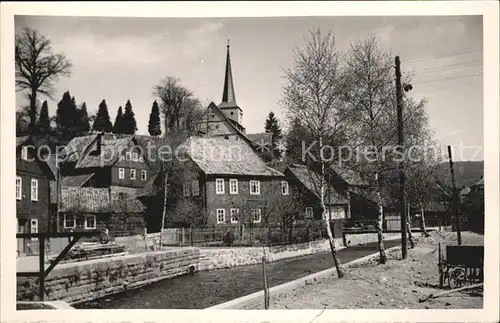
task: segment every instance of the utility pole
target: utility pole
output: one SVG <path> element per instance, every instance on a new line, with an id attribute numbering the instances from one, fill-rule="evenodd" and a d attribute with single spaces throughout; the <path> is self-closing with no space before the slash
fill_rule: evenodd
<path id="1" fill-rule="evenodd" d="M 405 202 L 405 176 L 404 172 L 403 161 L 400 161 L 399 164 L 400 190 L 401 195 L 400 197 L 400 201 L 401 223 L 400 221 L 401 233 L 402 259 L 407 259 L 407 216 Z M 403 157 L 404 155 L 404 144 L 403 121 L 402 112 L 403 108 L 401 82 L 400 59 L 398 55 L 395 58 L 396 88 L 397 104 L 398 137 L 398 144 Z"/>
<path id="2" fill-rule="evenodd" d="M 457 191 L 455 183 L 454 167 L 453 162 L 452 155 L 451 146 L 448 146 L 448 152 L 450 169 L 452 182 L 452 211 L 455 217 L 456 228 L 457 234 L 458 245 L 462 245 L 461 232 L 461 227 L 460 218 L 458 210 L 458 206 L 459 200 L 457 195 Z"/>

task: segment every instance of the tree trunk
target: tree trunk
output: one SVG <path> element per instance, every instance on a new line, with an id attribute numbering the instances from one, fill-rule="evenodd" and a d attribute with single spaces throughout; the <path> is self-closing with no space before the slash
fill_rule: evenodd
<path id="1" fill-rule="evenodd" d="M 348 201 L 347 212 L 347 219 L 351 219 L 351 196 L 349 191 L 347 189 L 346 193 Z"/>
<path id="2" fill-rule="evenodd" d="M 166 171 L 165 170 L 164 189 L 164 196 L 162 218 L 161 226 L 159 244 L 160 242 L 160 249 L 162 249 L 162 236 L 163 234 L 166 217 L 167 200 L 168 194 L 167 186 L 168 180 L 168 176 Z"/>
<path id="3" fill-rule="evenodd" d="M 329 216 L 326 216 L 326 209 L 324 197 L 325 191 L 325 185 L 324 181 L 325 167 L 323 160 L 321 163 L 321 176 L 320 181 L 321 197 L 320 199 L 322 211 L 322 217 L 325 221 L 327 233 L 329 241 L 331 252 L 334 262 L 339 279 L 344 276 L 344 272 L 341 264 L 338 258 L 336 249 L 331 229 L 330 225 Z M 320 148 L 322 148 L 322 140 L 320 137 Z"/>
<path id="4" fill-rule="evenodd" d="M 406 226 L 407 228 L 406 227 L 408 234 L 408 239 L 410 244 L 410 248 L 413 249 L 415 246 L 414 239 L 413 241 L 413 236 L 411 230 L 411 223 L 410 225 L 411 219 L 411 214 L 410 209 L 411 211 L 411 206 L 412 205 L 408 204 L 408 209 Z"/>
<path id="5" fill-rule="evenodd" d="M 30 105 L 29 110 L 30 120 L 29 133 L 31 134 L 35 134 L 36 132 L 36 127 L 37 107 L 37 93 L 36 89 L 32 88 L 30 96 L 29 95 L 30 101 Z"/>
<path id="6" fill-rule="evenodd" d="M 424 208 L 422 202 L 420 202 L 421 216 L 421 227 L 423 234 L 425 237 L 429 237 L 430 236 L 426 229 L 425 216 L 424 212 L 425 214 Z"/>
<path id="7" fill-rule="evenodd" d="M 375 176 L 377 191 L 378 214 L 378 219 L 376 228 L 377 230 L 378 245 L 380 256 L 380 260 L 379 260 L 381 264 L 385 264 L 387 260 L 387 257 L 385 251 L 383 236 L 383 231 L 382 227 L 383 223 L 383 206 L 381 194 L 380 189 L 379 174 L 375 172 Z"/>

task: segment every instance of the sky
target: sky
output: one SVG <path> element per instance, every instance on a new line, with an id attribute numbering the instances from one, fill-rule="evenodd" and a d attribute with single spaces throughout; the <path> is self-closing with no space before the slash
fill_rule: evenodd
<path id="1" fill-rule="evenodd" d="M 100 102 L 105 99 L 113 122 L 119 106 L 124 106 L 127 100 L 131 101 L 138 125 L 138 133 L 146 134 L 151 107 L 154 99 L 152 88 L 167 76 L 175 76 L 206 105 L 211 101 L 219 105 L 222 97 L 227 40 L 230 39 L 232 69 L 237 103 L 244 112 L 243 123 L 248 133 L 263 132 L 266 117 L 272 110 L 283 123 L 286 115 L 279 104 L 282 94 L 284 70 L 293 67 L 293 49 L 304 44 L 304 38 L 312 27 L 334 32 L 339 50 L 346 52 L 353 41 L 375 35 L 392 54 L 400 56 L 402 73 L 413 73 L 413 90 L 408 94 L 416 98 L 427 98 L 426 108 L 435 137 L 441 144 L 464 148 L 453 158 L 459 160 L 483 160 L 483 27 L 481 16 L 331 17 L 224 18 L 118 18 L 15 16 L 16 33 L 24 27 L 34 28 L 50 39 L 54 53 L 64 53 L 73 65 L 71 76 L 60 78 L 55 85 L 54 101 L 48 99 L 50 115 L 55 115 L 57 103 L 68 89 L 79 105 L 84 101 L 90 113 L 95 113 Z M 22 93 L 16 93 L 16 108 L 26 103 Z"/>

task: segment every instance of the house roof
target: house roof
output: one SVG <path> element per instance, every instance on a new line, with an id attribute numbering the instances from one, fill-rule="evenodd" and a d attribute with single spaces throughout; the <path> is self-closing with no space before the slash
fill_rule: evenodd
<path id="1" fill-rule="evenodd" d="M 182 146 L 190 157 L 193 162 L 206 174 L 232 175 L 268 176 L 279 177 L 283 177 L 283 174 L 267 166 L 252 149 L 249 145 L 239 140 L 227 139 L 220 137 L 190 137 Z"/>
<path id="2" fill-rule="evenodd" d="M 254 145 L 263 146 L 271 146 L 272 142 L 272 133 L 268 133 L 264 132 L 263 133 L 259 133 L 247 134 L 246 135 L 253 143 Z"/>
<path id="3" fill-rule="evenodd" d="M 312 193 L 319 199 L 321 195 L 321 187 L 320 189 L 321 178 L 319 174 L 314 171 L 309 169 L 305 165 L 292 164 L 286 169 L 300 182 Z M 336 204 L 344 204 L 348 203 L 348 199 L 334 189 L 331 185 L 326 187 L 325 192 L 325 203 Z"/>
<path id="4" fill-rule="evenodd" d="M 63 153 L 65 156 L 64 160 L 68 162 L 78 162 L 88 145 L 92 142 L 97 138 L 98 134 L 91 134 L 93 135 L 82 136 L 73 138 L 64 148 Z"/>
<path id="5" fill-rule="evenodd" d="M 169 138 L 165 137 L 159 137 L 144 135 L 133 135 L 138 144 L 141 148 L 145 154 L 145 158 L 148 160 L 153 171 L 158 171 L 161 167 L 162 164 L 161 153 L 162 152 L 166 154 L 169 151 L 164 151 L 161 147 L 173 141 Z"/>
<path id="6" fill-rule="evenodd" d="M 160 172 L 157 172 L 156 174 L 151 177 L 150 178 L 146 183 L 144 187 L 138 190 L 136 194 L 136 197 L 141 198 L 139 197 L 154 196 L 157 194 L 157 190 L 156 181 L 160 174 Z"/>
<path id="7" fill-rule="evenodd" d="M 87 174 L 71 176 L 66 176 L 62 178 L 61 182 L 61 186 L 81 187 L 83 185 L 94 176 L 94 173 L 90 173 L 92 174 Z"/>
<path id="8" fill-rule="evenodd" d="M 354 170 L 338 165 L 332 165 L 331 168 L 337 175 L 342 180 L 348 184 L 348 185 L 357 186 L 367 186 L 368 182 L 363 179 L 360 174 L 360 173 Z"/>
<path id="9" fill-rule="evenodd" d="M 118 159 L 121 154 L 126 150 L 136 145 L 133 143 L 131 135 L 128 137 L 124 137 L 118 138 L 114 137 L 110 138 L 103 137 L 101 143 L 101 155 L 92 155 L 88 154 L 81 160 L 77 164 L 75 168 L 79 169 L 84 168 L 103 167 L 112 166 Z"/>
<path id="10" fill-rule="evenodd" d="M 29 136 L 18 136 L 20 137 L 16 137 L 16 148 L 23 144 L 24 143 L 29 139 Z"/>
<path id="11" fill-rule="evenodd" d="M 107 188 L 77 187 L 61 187 L 61 197 L 60 212 L 85 213 L 106 213 L 110 212 L 117 213 L 121 212 L 138 213 L 142 212 L 144 208 L 143 204 L 135 198 L 111 200 L 109 191 Z"/>

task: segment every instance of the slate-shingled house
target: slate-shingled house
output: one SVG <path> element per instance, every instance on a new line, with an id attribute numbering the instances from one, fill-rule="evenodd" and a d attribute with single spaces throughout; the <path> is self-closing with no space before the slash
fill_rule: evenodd
<path id="1" fill-rule="evenodd" d="M 143 188 L 154 172 L 144 153 L 144 151 L 135 137 L 130 135 L 117 136 L 113 134 L 98 133 L 92 135 L 73 138 L 60 155 L 60 177 L 61 195 L 59 211 L 58 227 L 60 231 L 80 229 L 108 228 L 113 235 L 128 235 L 142 233 L 145 227 L 144 216 L 144 206 L 136 197 L 137 190 Z"/>
<path id="2" fill-rule="evenodd" d="M 261 223 L 263 214 L 270 195 L 288 195 L 288 189 L 282 192 L 282 186 L 287 185 L 283 174 L 267 166 L 257 155 L 248 144 L 240 140 L 221 137 L 190 137 L 181 147 L 188 157 L 186 163 L 190 164 L 193 175 L 185 176 L 191 180 L 182 183 L 182 199 L 194 201 L 206 216 L 205 225 L 218 225 L 244 223 Z M 150 200 L 155 197 L 160 201 L 164 198 L 157 193 L 161 190 L 158 185 L 163 185 L 163 181 L 153 178 L 138 195 L 142 198 Z"/>
<path id="3" fill-rule="evenodd" d="M 17 232 L 28 233 L 46 232 L 49 230 L 50 214 L 49 208 L 50 200 L 50 181 L 54 179 L 54 175 L 47 163 L 41 159 L 34 141 L 28 136 L 16 137 L 16 184 L 15 188 L 16 202 L 16 214 L 18 225 Z"/>
<path id="4" fill-rule="evenodd" d="M 290 184 L 291 190 L 294 197 L 300 199 L 304 209 L 299 211 L 299 219 L 308 220 L 322 220 L 322 210 L 320 201 L 321 197 L 320 175 L 319 174 L 303 165 L 295 164 L 288 166 L 284 173 L 286 178 Z M 324 200 L 328 217 L 332 219 L 345 219 L 348 211 L 348 206 L 349 202 L 346 196 L 336 190 L 333 185 L 325 185 L 325 195 Z"/>

